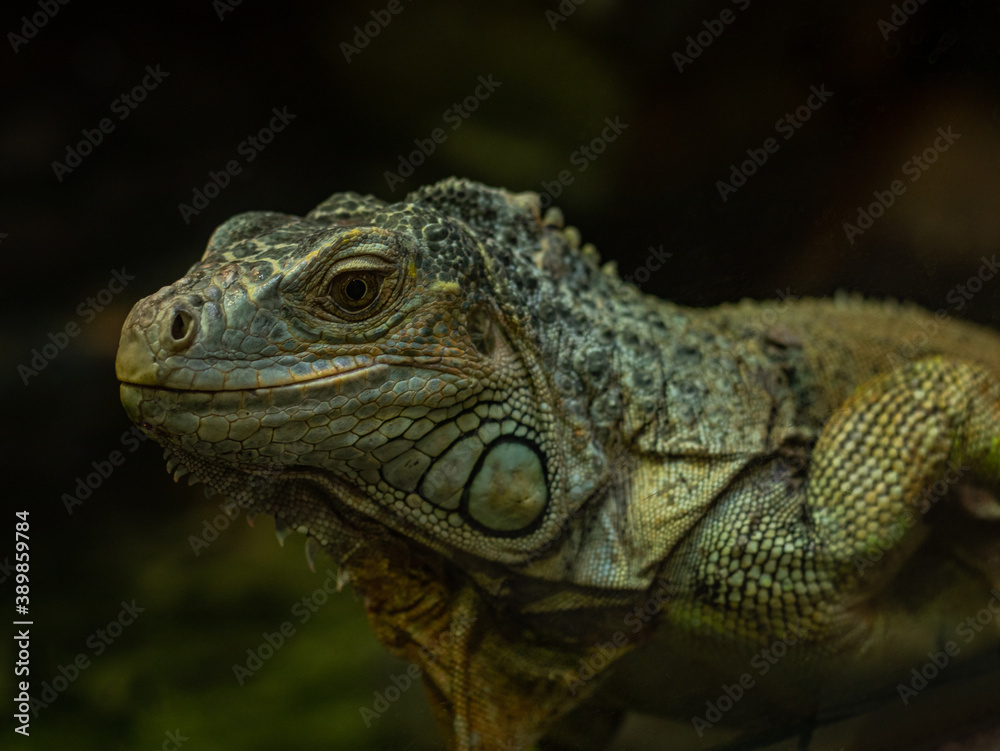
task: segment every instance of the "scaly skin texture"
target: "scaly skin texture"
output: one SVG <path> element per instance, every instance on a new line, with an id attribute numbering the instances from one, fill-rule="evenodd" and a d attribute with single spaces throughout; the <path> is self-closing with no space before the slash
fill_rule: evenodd
<path id="1" fill-rule="evenodd" d="M 395 205 L 352 193 L 336 194 L 304 217 L 258 211 L 235 216 L 216 230 L 203 257 L 184 278 L 137 303 L 124 326 L 117 364 L 122 401 L 131 419 L 169 451 L 171 466 L 319 541 L 361 592 L 375 633 L 392 651 L 419 664 L 445 736 L 456 750 L 527 748 L 548 733 L 553 748 L 566 736 L 557 721 L 586 700 L 609 702 L 599 688 L 618 666 L 660 675 L 666 697 L 679 695 L 677 663 L 652 669 L 639 656 L 655 642 L 682 646 L 694 669 L 738 663 L 775 639 L 796 635 L 796 657 L 785 668 L 795 694 L 794 716 L 811 716 L 826 706 L 811 685 L 872 661 L 908 667 L 926 645 L 916 623 L 939 629 L 940 598 L 929 590 L 924 608 L 903 594 L 907 572 L 924 560 L 937 572 L 957 572 L 937 589 L 968 589 L 981 604 L 998 581 L 994 490 L 1000 477 L 1000 339 L 989 330 L 937 320 L 917 308 L 849 299 L 739 304 L 693 311 L 644 295 L 620 280 L 552 209 L 541 217 L 538 198 L 453 179 L 421 189 Z M 588 740 L 598 748 L 605 739 L 595 728 Z"/>

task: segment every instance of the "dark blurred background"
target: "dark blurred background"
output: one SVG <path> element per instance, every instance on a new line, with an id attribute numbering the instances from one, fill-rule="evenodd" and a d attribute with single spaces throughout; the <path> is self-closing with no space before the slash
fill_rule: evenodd
<path id="1" fill-rule="evenodd" d="M 326 558 L 310 573 L 296 535 L 278 549 L 265 518 L 251 529 L 239 518 L 196 554 L 191 542 L 220 511 L 198 488 L 171 482 L 157 448 L 122 437 L 129 425 L 118 402 L 113 363 L 121 324 L 133 302 L 179 277 L 198 258 L 214 227 L 234 213 L 259 208 L 302 214 L 333 192 L 353 190 L 391 199 L 453 174 L 516 190 L 549 190 L 571 224 L 647 291 L 698 307 L 746 297 L 828 295 L 840 289 L 905 299 L 997 326 L 1000 279 L 962 287 L 1000 247 L 1000 6 L 992 2 L 630 2 L 603 0 L 463 4 L 441 0 L 271 3 L 227 0 L 106 6 L 37 0 L 4 4 L 0 32 L 0 253 L 6 312 L 2 326 L 5 535 L 11 534 L 16 510 L 30 510 L 33 690 L 61 688 L 33 720 L 27 743 L 6 724 L 0 747 L 102 749 L 438 749 L 420 688 L 410 688 L 368 727 L 362 714 L 406 667 L 382 653 L 349 589 L 325 602 L 303 623 L 297 605 L 328 578 Z M 232 670 L 287 620 L 296 633 L 241 685 Z M 844 229 L 896 179 L 906 188 L 861 235 Z M 736 191 L 719 190 L 738 168 L 772 137 L 777 148 Z M 437 127 L 447 136 L 405 179 L 387 178 Z M 194 196 L 234 159 L 240 171 L 199 207 Z M 246 140 L 271 124 L 276 108 L 288 122 L 259 148 Z M 2 554 L 3 598 L 11 602 L 13 554 Z M 12 651 L 0 651 L 0 686 L 10 686 Z M 107 473 L 85 499 L 79 483 L 103 467 Z M 120 100 L 138 85 L 133 108 Z M 118 616 L 134 600 L 139 616 Z M 452 109 L 469 97 L 470 113 Z"/>

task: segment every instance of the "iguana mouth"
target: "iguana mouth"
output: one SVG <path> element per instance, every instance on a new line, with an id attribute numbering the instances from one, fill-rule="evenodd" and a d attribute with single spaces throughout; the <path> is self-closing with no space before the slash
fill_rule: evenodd
<path id="1" fill-rule="evenodd" d="M 122 384 L 180 393 L 250 392 L 309 385 L 362 372 L 372 368 L 385 367 L 385 363 L 377 363 L 370 354 L 339 355 L 330 359 L 305 363 L 297 360 L 291 365 L 281 365 L 282 358 L 273 358 L 269 361 L 244 361 L 238 367 L 222 370 L 217 362 L 210 359 L 187 359 L 184 355 L 156 353 L 145 337 L 129 327 L 123 331 L 122 341 L 116 359 L 116 376 Z M 258 367 L 260 362 L 266 363 L 265 367 Z"/>
<path id="2" fill-rule="evenodd" d="M 390 367 L 382 363 L 367 364 L 313 377 L 262 386 L 234 388 L 200 389 L 169 386 L 138 380 L 130 380 L 119 377 L 120 386 L 125 386 L 145 389 L 155 392 L 160 392 L 182 394 L 207 394 L 211 395 L 223 393 L 237 394 L 243 393 L 271 392 L 320 386 L 327 382 L 332 383 L 339 379 L 368 371 L 384 370 Z"/>
<path id="3" fill-rule="evenodd" d="M 381 364 L 363 366 L 337 373 L 301 381 L 255 388 L 204 390 L 125 381 L 120 381 L 120 398 L 130 418 L 138 424 L 145 424 L 163 435 L 165 439 L 179 441 L 189 434 L 206 431 L 206 420 L 219 420 L 238 411 L 247 428 L 251 427 L 248 421 L 259 423 L 271 413 L 271 420 L 277 419 L 274 413 L 285 412 L 307 401 L 346 403 L 359 393 L 387 382 L 389 367 Z M 232 426 L 228 432 L 240 431 L 239 426 Z"/>

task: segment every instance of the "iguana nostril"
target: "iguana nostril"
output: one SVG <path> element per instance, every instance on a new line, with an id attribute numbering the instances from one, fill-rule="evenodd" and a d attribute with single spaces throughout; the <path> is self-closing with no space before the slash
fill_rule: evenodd
<path id="1" fill-rule="evenodd" d="M 174 318 L 171 329 L 171 335 L 176 340 L 180 340 L 184 338 L 189 328 L 191 320 L 190 315 L 183 311 L 177 313 Z"/>
<path id="2" fill-rule="evenodd" d="M 197 327 L 195 318 L 185 309 L 175 309 L 169 323 L 168 335 L 162 337 L 162 343 L 169 348 L 176 349 L 189 346 L 195 337 Z"/>

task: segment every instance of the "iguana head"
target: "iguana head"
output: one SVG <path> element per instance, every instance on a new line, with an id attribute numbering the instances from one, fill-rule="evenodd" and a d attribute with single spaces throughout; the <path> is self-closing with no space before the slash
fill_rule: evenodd
<path id="1" fill-rule="evenodd" d="M 563 231 L 556 211 L 541 220 L 535 194 L 515 194 L 449 179 L 391 205 L 352 193 L 336 194 L 305 217 L 257 211 L 236 216 L 217 228 L 202 259 L 179 281 L 138 302 L 125 322 L 116 367 L 127 414 L 196 478 L 263 511 L 277 515 L 329 545 L 338 509 L 347 508 L 440 549 L 460 549 L 496 561 L 517 562 L 554 537 L 593 491 L 603 465 L 584 380 L 568 374 L 595 368 L 589 349 L 560 347 L 542 336 L 568 308 L 559 301 L 604 283 L 593 259 L 577 249 L 573 230 Z M 560 365 L 560 352 L 578 362 Z M 561 320 L 563 328 L 584 323 Z"/>

